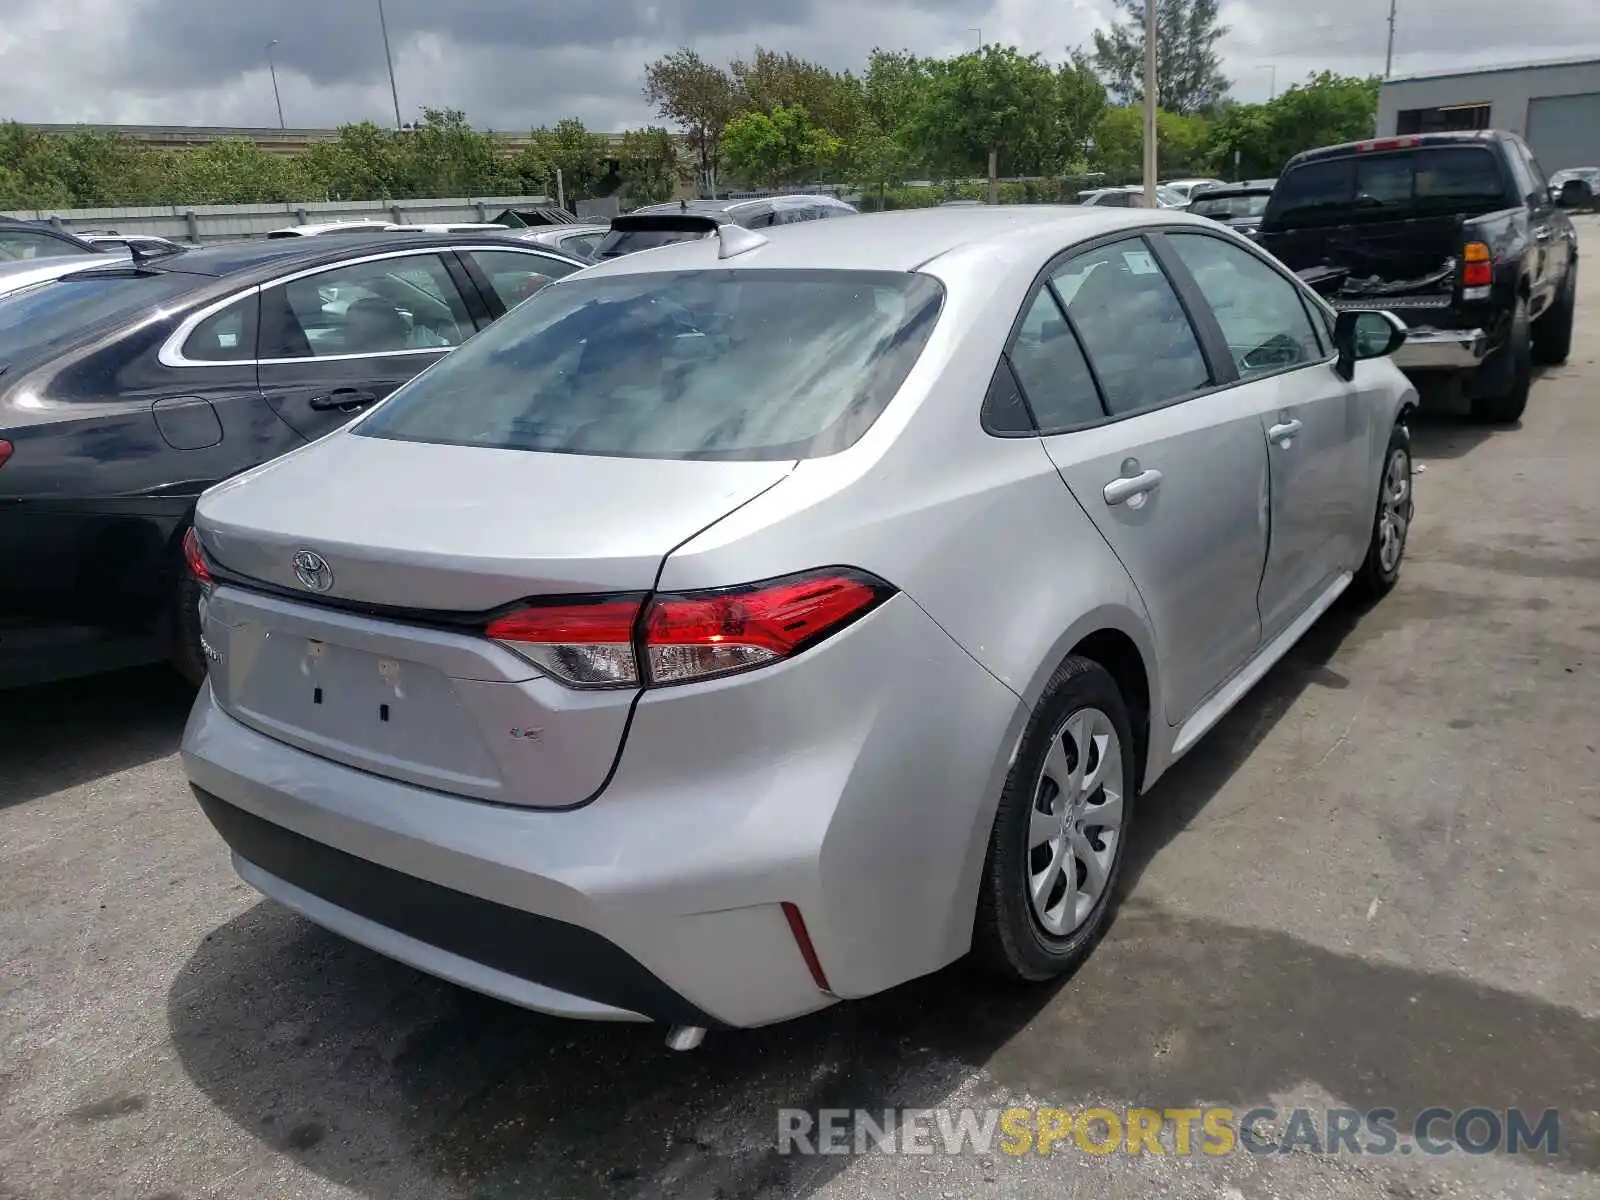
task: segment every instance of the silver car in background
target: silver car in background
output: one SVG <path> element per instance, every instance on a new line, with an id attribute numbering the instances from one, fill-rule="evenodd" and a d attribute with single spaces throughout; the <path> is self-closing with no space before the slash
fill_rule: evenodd
<path id="1" fill-rule="evenodd" d="M 1405 333 L 1386 313 L 1330 310 L 1275 262 L 1214 222 L 1181 214 L 1083 206 L 891 213 L 758 231 L 728 224 L 709 237 L 611 261 L 552 284 L 350 426 L 204 494 L 187 550 L 207 593 L 202 621 L 211 668 L 182 740 L 186 773 L 245 881 L 331 930 L 432 973 L 530 1008 L 582 1018 L 665 1021 L 682 1047 L 710 1026 L 757 1026 L 881 991 L 971 953 L 1010 979 L 1050 979 L 1079 962 L 1106 924 L 1138 798 L 1349 588 L 1380 595 L 1397 581 L 1411 513 L 1408 383 L 1386 358 Z"/>

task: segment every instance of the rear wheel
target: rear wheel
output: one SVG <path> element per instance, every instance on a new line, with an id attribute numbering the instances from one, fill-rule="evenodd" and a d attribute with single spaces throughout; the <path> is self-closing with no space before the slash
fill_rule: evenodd
<path id="1" fill-rule="evenodd" d="M 1385 461 L 1380 483 L 1372 534 L 1367 555 L 1355 578 L 1355 590 L 1370 599 L 1377 599 L 1392 589 L 1398 580 L 1414 508 L 1412 493 L 1412 467 L 1409 432 L 1403 423 L 1393 429 L 1385 454 Z"/>
<path id="2" fill-rule="evenodd" d="M 1576 305 L 1577 260 L 1573 259 L 1569 264 L 1561 290 L 1549 310 L 1534 324 L 1532 334 L 1532 352 L 1534 361 L 1543 365 L 1558 365 L 1566 361 L 1570 352 Z"/>
<path id="3" fill-rule="evenodd" d="M 1476 384 L 1484 390 L 1471 399 L 1471 413 L 1476 420 L 1492 423 L 1508 423 L 1518 420 L 1526 408 L 1532 377 L 1532 355 L 1531 332 L 1526 299 L 1518 297 L 1505 345 L 1480 368 Z"/>
<path id="4" fill-rule="evenodd" d="M 1098 664 L 1082 657 L 1068 658 L 1050 680 L 1026 732 L 1001 797 L 988 847 L 973 936 L 974 959 L 994 973 L 1013 980 L 1042 981 L 1069 971 L 1089 953 L 1108 920 L 1133 813 L 1137 778 L 1134 743 L 1127 708 L 1112 677 Z"/>

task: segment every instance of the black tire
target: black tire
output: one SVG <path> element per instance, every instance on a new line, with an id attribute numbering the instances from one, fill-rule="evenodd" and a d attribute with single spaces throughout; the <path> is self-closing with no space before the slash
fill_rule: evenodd
<path id="1" fill-rule="evenodd" d="M 1532 379 L 1532 338 L 1526 298 L 1518 297 L 1506 342 L 1489 361 L 1479 368 L 1479 384 L 1483 389 L 1470 400 L 1473 419 L 1489 423 L 1509 423 L 1519 420 L 1526 408 Z"/>
<path id="2" fill-rule="evenodd" d="M 180 551 L 175 582 L 173 587 L 169 620 L 169 662 L 185 680 L 197 688 L 203 685 L 207 676 L 207 660 L 202 647 L 199 610 L 201 586 L 188 569 Z"/>
<path id="3" fill-rule="evenodd" d="M 1395 585 L 1400 575 L 1407 537 L 1414 512 L 1413 478 L 1409 430 L 1403 421 L 1395 426 L 1385 451 L 1380 477 L 1371 537 L 1365 558 L 1355 577 L 1352 589 L 1358 597 L 1371 601 L 1386 595 Z M 1391 470 L 1398 463 L 1403 495 L 1397 495 L 1396 478 Z M 1398 537 L 1397 547 L 1391 540 Z"/>
<path id="4" fill-rule="evenodd" d="M 1542 365 L 1560 365 L 1566 361 L 1570 352 L 1576 305 L 1577 260 L 1573 259 L 1569 264 L 1561 290 L 1553 304 L 1533 325 L 1532 338 L 1532 361 Z"/>
<path id="5" fill-rule="evenodd" d="M 1057 977 L 1073 969 L 1088 955 L 1109 921 L 1135 809 L 1138 753 L 1125 703 L 1109 672 L 1091 660 L 1071 656 L 1052 675 L 1029 724 L 1000 799 L 987 851 L 974 925 L 973 958 L 980 967 L 1009 980 L 1035 982 Z M 1066 763 L 1094 769 L 1100 762 L 1098 746 L 1087 760 L 1074 756 L 1074 744 L 1066 729 L 1070 717 L 1094 713 L 1107 718 L 1119 750 L 1121 811 L 1113 845 L 1105 827 L 1094 825 L 1094 814 L 1110 812 L 1112 777 L 1101 780 L 1101 791 L 1087 793 L 1086 800 L 1101 797 L 1101 804 L 1081 804 L 1079 825 L 1090 849 L 1111 855 L 1102 886 L 1085 916 L 1072 927 L 1056 933 L 1047 928 L 1030 898 L 1029 879 L 1041 849 L 1052 863 L 1050 845 L 1029 848 L 1036 807 L 1042 799 L 1068 805 L 1065 792 L 1051 793 L 1043 778 L 1053 741 L 1060 737 Z M 1065 861 L 1072 871 L 1074 900 L 1086 877 L 1081 861 L 1068 854 Z M 1065 872 L 1058 877 L 1062 887 L 1060 904 L 1067 904 Z M 1040 810 L 1042 823 L 1056 819 Z"/>

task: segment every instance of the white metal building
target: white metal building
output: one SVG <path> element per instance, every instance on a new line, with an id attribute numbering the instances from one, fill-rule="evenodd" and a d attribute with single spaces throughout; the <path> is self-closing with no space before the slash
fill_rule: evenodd
<path id="1" fill-rule="evenodd" d="M 1567 167 L 1600 165 L 1600 59 L 1590 58 L 1544 62 L 1450 73 L 1430 73 L 1385 80 L 1380 91 L 1377 136 L 1388 136 L 1463 129 L 1497 128 L 1516 133 L 1525 138 L 1546 174 Z"/>

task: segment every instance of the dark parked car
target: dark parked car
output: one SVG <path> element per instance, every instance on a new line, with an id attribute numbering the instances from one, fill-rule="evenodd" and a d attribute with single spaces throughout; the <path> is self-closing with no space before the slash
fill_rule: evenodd
<path id="1" fill-rule="evenodd" d="M 0 261 L 12 261 L 101 252 L 103 248 L 43 222 L 27 221 L 10 217 L 0 217 Z"/>
<path id="2" fill-rule="evenodd" d="M 1264 213 L 1255 241 L 1299 274 L 1336 308 L 1389 310 L 1406 323 L 1409 331 L 1394 360 L 1407 372 L 1460 375 L 1475 418 L 1491 422 L 1515 421 L 1526 407 L 1534 364 L 1565 362 L 1572 339 L 1579 246 L 1574 228 L 1563 209 L 1551 200 L 1548 182 L 1521 137 L 1491 130 L 1382 138 L 1301 152 L 1287 163 Z"/>
<path id="3" fill-rule="evenodd" d="M 601 261 L 641 250 L 711 236 L 719 226 L 731 224 L 756 229 L 797 222 L 857 215 L 855 207 L 826 195 L 789 195 L 749 199 L 684 201 L 645 206 L 632 213 L 613 218 L 610 231 L 594 249 L 594 259 Z"/>
<path id="4" fill-rule="evenodd" d="M 184 568 L 182 542 L 197 496 L 209 486 L 324 435 L 387 395 L 545 283 L 583 268 L 583 262 L 506 236 L 391 234 L 258 241 L 203 247 L 140 263 L 120 259 L 0 298 L 0 573 L 0 686 L 14 686 L 170 657 L 193 680 L 204 675 L 192 581 Z"/>
<path id="5" fill-rule="evenodd" d="M 1248 235 L 1256 232 L 1276 182 L 1273 178 L 1210 186 L 1199 192 L 1191 202 L 1188 212 L 1218 221 L 1243 234 Z"/>

